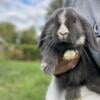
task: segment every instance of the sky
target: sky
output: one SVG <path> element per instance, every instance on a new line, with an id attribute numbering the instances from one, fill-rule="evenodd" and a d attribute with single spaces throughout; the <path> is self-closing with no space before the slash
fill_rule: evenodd
<path id="1" fill-rule="evenodd" d="M 44 24 L 45 19 L 46 9 L 50 3 L 51 0 L 0 0 L 0 22 L 5 22 L 5 21 L 14 23 L 17 26 L 17 30 L 23 30 L 31 26 L 32 25 L 33 25 L 37 28 L 35 29 L 39 29 L 40 26 Z"/>

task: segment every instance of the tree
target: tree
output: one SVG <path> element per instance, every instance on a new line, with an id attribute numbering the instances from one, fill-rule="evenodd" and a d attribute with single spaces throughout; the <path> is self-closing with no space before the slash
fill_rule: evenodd
<path id="1" fill-rule="evenodd" d="M 0 24 L 0 37 L 4 38 L 7 42 L 12 43 L 15 36 L 15 34 L 16 26 L 11 23 L 7 22 L 4 22 Z"/>
<path id="2" fill-rule="evenodd" d="M 47 17 L 52 14 L 52 12 L 63 5 L 63 0 L 52 0 L 52 1 L 49 6 L 47 10 L 48 10 L 48 12 L 46 17 Z"/>
<path id="3" fill-rule="evenodd" d="M 36 42 L 36 35 L 35 37 L 36 32 L 34 27 L 33 27 L 29 28 L 29 29 L 22 32 L 22 35 L 20 40 L 21 44 L 36 44 L 37 40 Z"/>
<path id="4" fill-rule="evenodd" d="M 76 0 L 65 0 L 64 3 L 66 4 L 64 4 L 66 7 L 71 6 L 74 4 L 75 4 Z"/>
<path id="5" fill-rule="evenodd" d="M 52 14 L 52 11 L 53 13 L 55 9 L 56 11 L 56 9 L 64 6 L 67 7 L 71 5 L 72 1 L 75 2 L 75 0 L 52 0 L 47 10 L 48 10 L 47 16 L 45 17 L 47 17 Z"/>

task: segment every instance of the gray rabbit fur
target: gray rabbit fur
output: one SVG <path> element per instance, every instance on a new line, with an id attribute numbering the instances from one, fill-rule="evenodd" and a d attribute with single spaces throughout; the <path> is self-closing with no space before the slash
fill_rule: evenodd
<path id="1" fill-rule="evenodd" d="M 63 54 L 66 50 L 78 50 L 81 56 L 79 61 L 75 68 L 64 73 L 62 73 L 58 75 L 54 75 L 55 81 L 57 85 L 58 91 L 58 92 L 65 91 L 64 97 L 65 99 L 64 100 L 78 100 L 81 96 L 80 92 L 80 88 L 83 86 L 86 86 L 89 90 L 93 91 L 98 94 L 100 94 L 100 67 L 99 65 L 100 57 L 97 57 L 96 54 L 98 55 L 99 54 L 100 56 L 100 50 L 98 49 L 98 45 L 97 43 L 95 34 L 91 26 L 87 20 L 86 20 L 76 12 L 73 8 L 68 7 L 66 8 L 60 8 L 55 11 L 49 18 L 45 25 L 40 37 L 39 48 L 40 46 L 42 58 L 42 62 L 44 62 L 43 70 L 47 73 L 52 74 L 55 69 L 55 67 L 58 63 L 58 56 Z M 51 100 L 62 100 L 60 97 L 55 99 L 51 96 Z M 49 100 L 47 96 L 45 100 Z"/>

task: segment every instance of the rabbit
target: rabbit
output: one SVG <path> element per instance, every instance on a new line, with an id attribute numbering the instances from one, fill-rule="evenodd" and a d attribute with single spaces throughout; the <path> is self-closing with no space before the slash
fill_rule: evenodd
<path id="1" fill-rule="evenodd" d="M 42 61 L 42 68 L 45 73 L 50 74 L 53 76 L 52 80 L 47 92 L 45 100 L 78 100 L 82 99 L 82 97 L 81 88 L 84 87 L 89 91 L 91 91 L 94 95 L 98 95 L 99 99 L 96 100 L 100 100 L 99 93 L 100 95 L 100 50 L 98 49 L 98 45 L 95 34 L 89 22 L 80 15 L 78 13 L 75 9 L 70 7 L 65 7 L 67 8 L 58 8 L 48 19 L 45 25 L 41 34 L 39 44 L 39 48 L 41 49 Z M 55 68 L 59 62 L 60 61 L 58 59 L 60 54 L 62 56 L 66 51 L 70 51 L 71 50 L 76 50 L 79 52 L 80 56 L 79 60 L 75 67 L 75 68 L 72 69 L 60 74 L 54 75 Z M 94 100 L 92 97 L 91 100 Z M 87 95 L 89 93 L 88 91 Z"/>

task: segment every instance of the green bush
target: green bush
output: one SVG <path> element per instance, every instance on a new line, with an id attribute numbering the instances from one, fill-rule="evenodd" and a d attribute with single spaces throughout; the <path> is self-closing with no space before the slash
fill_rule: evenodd
<path id="1" fill-rule="evenodd" d="M 39 58 L 40 54 L 39 52 L 40 52 L 37 46 L 38 45 L 33 45 L 27 44 L 29 45 L 25 44 L 22 44 L 24 45 L 17 45 L 16 48 L 22 50 L 23 54 L 23 60 L 37 60 Z"/>
<path id="2" fill-rule="evenodd" d="M 18 48 L 15 47 L 14 49 L 10 51 L 10 56 L 8 57 L 14 60 L 21 60 L 25 57 L 24 56 L 22 49 Z"/>

